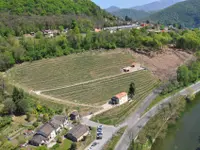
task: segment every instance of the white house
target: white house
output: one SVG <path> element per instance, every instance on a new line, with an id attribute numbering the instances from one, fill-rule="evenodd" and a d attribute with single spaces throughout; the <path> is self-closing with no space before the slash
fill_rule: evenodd
<path id="1" fill-rule="evenodd" d="M 114 104 L 120 104 L 120 105 L 125 103 L 128 102 L 128 94 L 125 92 L 121 92 L 123 93 L 120 93 L 111 98 L 111 103 Z"/>

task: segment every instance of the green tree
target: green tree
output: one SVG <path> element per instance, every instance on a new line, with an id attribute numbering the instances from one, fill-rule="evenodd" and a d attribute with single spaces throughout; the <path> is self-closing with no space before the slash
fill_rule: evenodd
<path id="1" fill-rule="evenodd" d="M 132 82 L 129 87 L 129 91 L 128 94 L 131 99 L 132 99 L 135 94 L 135 84 L 136 83 Z"/>
<path id="2" fill-rule="evenodd" d="M 16 106 L 12 99 L 9 98 L 7 99 L 3 102 L 4 106 L 4 111 L 9 114 L 13 114 L 16 110 Z"/>
<path id="3" fill-rule="evenodd" d="M 187 66 L 183 65 L 184 66 L 179 67 L 177 71 L 177 80 L 182 83 L 183 83 L 184 86 L 187 86 L 189 82 L 189 71 Z"/>

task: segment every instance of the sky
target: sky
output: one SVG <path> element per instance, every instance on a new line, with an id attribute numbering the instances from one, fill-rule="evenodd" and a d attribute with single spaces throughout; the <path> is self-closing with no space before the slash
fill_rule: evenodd
<path id="1" fill-rule="evenodd" d="M 122 8 L 129 8 L 135 6 L 146 4 L 154 1 L 158 1 L 156 0 L 91 0 L 94 2 L 102 8 L 107 8 L 111 6 L 116 6 Z"/>

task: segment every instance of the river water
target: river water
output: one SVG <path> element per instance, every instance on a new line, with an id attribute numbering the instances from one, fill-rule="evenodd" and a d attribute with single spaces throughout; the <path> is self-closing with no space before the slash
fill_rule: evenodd
<path id="1" fill-rule="evenodd" d="M 176 126 L 170 128 L 166 138 L 164 140 L 160 140 L 156 142 L 152 149 L 154 150 L 200 150 L 200 148 L 197 147 L 200 147 L 200 93 L 199 92 L 196 96 L 195 100 L 192 103 L 188 104 L 186 111 L 181 118 L 177 123 Z"/>

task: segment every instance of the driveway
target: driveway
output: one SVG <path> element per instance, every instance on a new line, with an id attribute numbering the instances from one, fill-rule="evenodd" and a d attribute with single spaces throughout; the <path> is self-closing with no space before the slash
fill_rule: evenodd
<path id="1" fill-rule="evenodd" d="M 131 141 L 136 138 L 139 132 L 146 124 L 150 119 L 152 117 L 161 109 L 165 106 L 162 104 L 166 104 L 170 102 L 173 98 L 174 97 L 172 96 L 169 97 L 164 99 L 152 108 L 146 113 L 144 114 L 142 118 L 138 119 L 137 115 L 138 116 L 141 115 L 142 112 L 138 111 L 143 109 L 141 108 L 132 116 L 132 118 L 133 116 L 132 123 L 130 117 L 128 120 L 128 127 L 127 129 L 118 143 L 115 148 L 115 150 L 127 150 L 129 146 Z M 197 82 L 197 83 L 190 86 L 190 88 L 194 90 L 194 93 L 198 93 L 200 90 L 200 82 Z M 188 93 L 187 87 L 176 94 L 174 96 L 181 95 L 187 95 Z M 156 95 L 149 94 L 151 95 L 147 96 L 151 99 L 150 100 Z M 145 105 L 146 107 L 146 104 Z M 134 120 L 135 119 L 137 120 Z"/>

